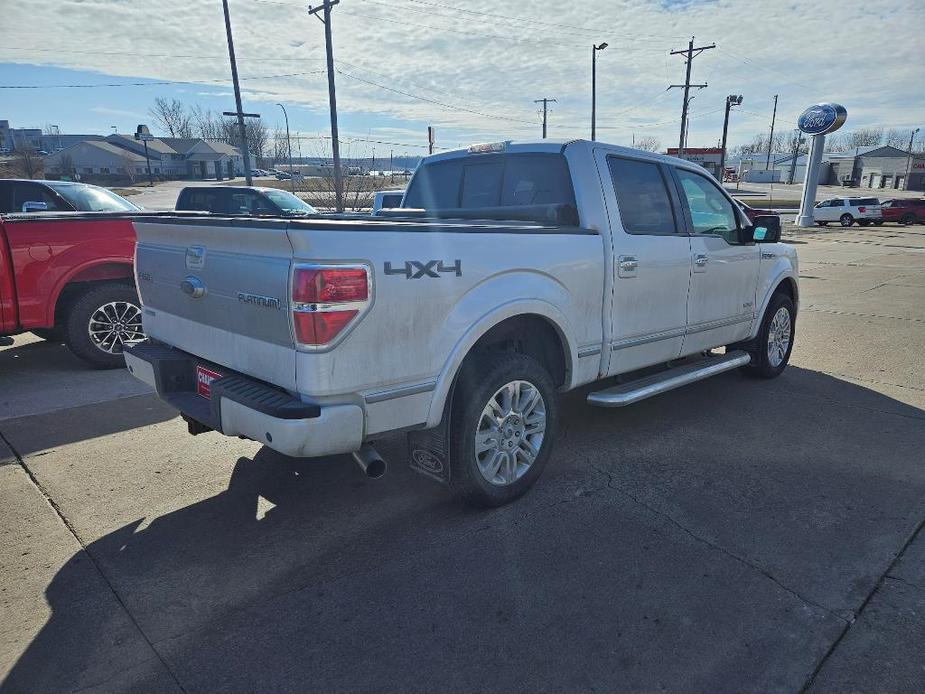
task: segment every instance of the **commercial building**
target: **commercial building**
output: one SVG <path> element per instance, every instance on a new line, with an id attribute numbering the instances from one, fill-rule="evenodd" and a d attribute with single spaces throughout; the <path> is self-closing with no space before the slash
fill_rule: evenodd
<path id="1" fill-rule="evenodd" d="M 889 145 L 861 147 L 846 152 L 830 153 L 824 154 L 820 183 L 831 185 L 858 186 L 879 189 L 925 190 L 925 154 L 920 153 L 911 157 L 908 152 Z"/>
<path id="2" fill-rule="evenodd" d="M 42 149 L 42 130 L 38 128 L 12 128 L 8 120 L 0 120 L 0 150 L 9 151 L 26 147 L 37 149 Z"/>
<path id="3" fill-rule="evenodd" d="M 680 158 L 699 164 L 717 178 L 717 180 L 721 180 L 720 171 L 719 169 L 722 158 L 723 148 L 685 148 Z M 670 156 L 678 157 L 678 148 L 668 148 L 666 153 Z"/>
<path id="4" fill-rule="evenodd" d="M 105 177 L 128 176 L 132 177 L 146 173 L 149 160 L 152 175 L 159 178 L 184 179 L 229 178 L 244 175 L 243 160 L 237 148 L 225 143 L 193 138 L 155 138 L 147 141 L 147 154 L 144 142 L 135 140 L 133 135 L 114 134 L 104 138 L 83 140 L 54 152 L 47 157 L 45 163 L 46 175 L 85 178 L 89 176 Z"/>

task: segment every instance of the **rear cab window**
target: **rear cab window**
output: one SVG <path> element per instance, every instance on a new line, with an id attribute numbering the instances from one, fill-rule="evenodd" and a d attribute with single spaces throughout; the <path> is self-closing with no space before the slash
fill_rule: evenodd
<path id="1" fill-rule="evenodd" d="M 574 190 L 566 158 L 560 153 L 526 153 L 478 154 L 425 163 L 417 171 L 411 181 L 404 199 L 404 207 L 430 209 L 446 209 L 558 204 L 575 206 Z"/>
<path id="2" fill-rule="evenodd" d="M 668 235 L 677 233 L 677 223 L 668 184 L 658 163 L 612 156 L 607 159 L 618 204 L 620 217 L 625 231 L 631 234 L 656 235 Z"/>

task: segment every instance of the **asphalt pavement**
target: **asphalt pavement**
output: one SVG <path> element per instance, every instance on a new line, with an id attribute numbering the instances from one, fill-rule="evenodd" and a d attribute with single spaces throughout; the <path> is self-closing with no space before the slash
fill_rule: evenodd
<path id="1" fill-rule="evenodd" d="M 123 372 L 92 372 L 59 346 L 20 336 L 0 357 L 0 692 L 471 692 L 475 691 L 646 692 L 925 692 L 925 464 L 925 227 L 877 227 L 789 232 L 800 253 L 801 306 L 791 367 L 776 381 L 756 381 L 734 372 L 614 412 L 585 405 L 586 388 L 563 397 L 561 440 L 543 476 L 528 496 L 502 509 L 477 511 L 456 505 L 440 487 L 408 470 L 402 436 L 389 437 L 379 447 L 392 466 L 383 480 L 368 481 L 346 455 L 313 461 L 289 459 L 251 442 L 209 434 L 191 437 L 173 412 Z"/>

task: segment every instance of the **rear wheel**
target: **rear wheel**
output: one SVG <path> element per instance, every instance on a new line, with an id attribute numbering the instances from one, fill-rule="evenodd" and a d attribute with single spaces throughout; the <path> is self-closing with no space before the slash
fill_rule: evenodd
<path id="1" fill-rule="evenodd" d="M 69 310 L 65 323 L 65 342 L 73 353 L 98 368 L 118 368 L 124 366 L 123 348 L 143 339 L 141 310 L 137 294 L 131 286 L 119 283 L 107 283 L 95 286 L 76 299 Z"/>
<path id="2" fill-rule="evenodd" d="M 905 225 L 911 225 L 916 223 L 916 218 L 914 214 L 910 213 L 905 213 L 901 219 L 901 223 Z"/>
<path id="3" fill-rule="evenodd" d="M 758 335 L 750 351 L 752 358 L 751 363 L 745 367 L 746 372 L 761 378 L 774 378 L 780 375 L 787 366 L 792 350 L 795 331 L 795 311 L 793 302 L 787 294 L 779 293 L 773 296 L 764 315 Z"/>
<path id="4" fill-rule="evenodd" d="M 475 356 L 467 361 L 456 389 L 452 418 L 451 443 L 451 492 L 457 497 L 472 505 L 490 507 L 503 505 L 523 495 L 539 477 L 549 457 L 555 438 L 558 414 L 556 389 L 550 375 L 536 360 L 521 354 L 497 352 Z"/>
<path id="5" fill-rule="evenodd" d="M 852 215 L 845 213 L 840 218 L 840 223 L 842 227 L 850 227 L 854 223 L 854 219 Z"/>

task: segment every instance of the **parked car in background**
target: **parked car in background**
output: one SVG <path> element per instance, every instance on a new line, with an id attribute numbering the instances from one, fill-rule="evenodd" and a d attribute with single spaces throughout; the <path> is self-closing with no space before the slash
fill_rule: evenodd
<path id="1" fill-rule="evenodd" d="M 404 190 L 394 190 L 390 191 L 377 191 L 374 196 L 371 211 L 371 215 L 376 215 L 383 209 L 400 208 L 404 194 Z"/>
<path id="2" fill-rule="evenodd" d="M 0 344 L 9 344 L 13 335 L 30 331 L 46 339 L 64 341 L 73 353 L 96 367 L 111 368 L 123 366 L 123 348 L 143 339 L 141 312 L 133 275 L 135 236 L 131 215 L 125 212 L 84 213 L 63 212 L 56 214 L 0 214 Z M 60 200 L 48 197 L 49 206 Z M 30 190 L 27 197 L 34 198 L 36 193 Z"/>
<path id="3" fill-rule="evenodd" d="M 761 209 L 752 207 L 738 199 L 734 200 L 739 207 L 746 215 L 750 221 L 754 223 L 755 219 L 759 216 L 779 216 L 778 213 L 771 209 Z"/>
<path id="4" fill-rule="evenodd" d="M 891 199 L 884 201 L 881 205 L 882 218 L 884 222 L 895 222 L 906 225 L 918 223 L 925 223 L 925 199 Z"/>
<path id="5" fill-rule="evenodd" d="M 175 208 L 178 211 L 200 211 L 228 215 L 278 216 L 307 215 L 316 213 L 316 209 L 290 192 L 272 188 L 237 186 L 192 186 L 181 189 Z"/>
<path id="6" fill-rule="evenodd" d="M 427 157 L 417 170 L 404 197 L 404 217 L 319 216 L 301 219 L 210 219 L 180 213 L 138 220 L 136 261 L 148 340 L 125 351 L 127 368 L 185 416 L 191 435 L 213 430 L 258 441 L 282 453 L 303 458 L 349 453 L 370 477 L 382 476 L 386 467 L 373 446 L 385 432 L 407 431 L 412 468 L 449 486 L 458 497 L 478 505 L 498 506 L 523 494 L 540 476 L 558 434 L 558 393 L 620 375 L 625 379 L 599 383 L 586 394 L 590 405 L 617 408 L 741 366 L 757 376 L 773 379 L 785 370 L 793 343 L 798 300 L 796 248 L 780 242 L 780 218 L 768 215 L 751 223 L 715 179 L 696 163 L 597 142 L 496 143 Z"/>
<path id="7" fill-rule="evenodd" d="M 288 172 L 278 171 L 274 174 L 277 180 L 290 180 L 293 176 Z"/>
<path id="8" fill-rule="evenodd" d="M 880 202 L 877 198 L 865 198 L 834 198 L 825 200 L 817 204 L 814 209 L 814 222 L 820 226 L 825 226 L 832 222 L 838 222 L 844 227 L 849 227 L 856 223 L 863 227 L 872 224 L 883 224 Z"/>
<path id="9" fill-rule="evenodd" d="M 21 179 L 0 179 L 0 214 L 39 212 L 138 212 L 141 208 L 106 188 L 75 182 Z"/>

